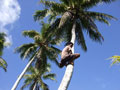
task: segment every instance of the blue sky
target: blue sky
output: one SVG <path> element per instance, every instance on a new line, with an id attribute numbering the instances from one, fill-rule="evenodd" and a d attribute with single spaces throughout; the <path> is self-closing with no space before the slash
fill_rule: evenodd
<path id="1" fill-rule="evenodd" d="M 120 67 L 119 65 L 115 65 L 111 67 L 110 66 L 111 63 L 110 60 L 105 60 L 109 57 L 115 55 L 120 55 L 120 15 L 119 11 L 120 7 L 120 0 L 117 0 L 117 1 L 111 4 L 107 5 L 101 5 L 101 4 L 90 10 L 106 13 L 112 15 L 118 19 L 117 21 L 111 20 L 113 21 L 110 21 L 111 25 L 109 26 L 106 25 L 101 23 L 96 22 L 97 25 L 105 40 L 102 44 L 96 43 L 90 40 L 86 33 L 85 35 L 86 43 L 88 48 L 87 52 L 82 51 L 81 47 L 76 45 L 75 46 L 75 52 L 81 54 L 81 57 L 75 61 L 75 64 L 73 76 L 69 86 L 68 90 L 120 90 Z M 1 0 L 0 3 L 0 31 L 3 31 L 7 33 L 9 37 L 8 36 L 7 41 L 13 43 L 10 47 L 5 49 L 4 52 L 3 58 L 7 61 L 8 65 L 8 71 L 5 73 L 0 67 L 0 90 L 10 90 L 12 86 L 16 80 L 18 76 L 22 71 L 27 63 L 27 60 L 21 60 L 19 56 L 19 54 L 15 54 L 14 51 L 15 48 L 25 43 L 28 43 L 33 41 L 28 38 L 26 38 L 22 36 L 21 32 L 24 30 L 30 30 L 32 29 L 40 31 L 40 27 L 39 23 L 35 22 L 32 15 L 34 14 L 35 10 L 43 9 L 42 8 L 42 6 L 38 4 L 38 0 L 18 0 L 20 1 L 14 0 Z M 57 90 L 58 87 L 61 81 L 64 74 L 65 68 L 65 66 L 63 69 L 59 69 L 55 64 L 52 64 L 52 72 L 57 74 L 57 82 L 51 81 L 45 81 L 49 86 L 50 90 Z M 20 88 L 23 84 L 23 80 L 22 80 L 19 85 L 17 89 L 18 90 L 20 90 Z M 58 48 L 62 50 L 64 47 L 62 43 L 60 47 L 59 45 Z M 27 87 L 25 90 L 29 90 Z"/>

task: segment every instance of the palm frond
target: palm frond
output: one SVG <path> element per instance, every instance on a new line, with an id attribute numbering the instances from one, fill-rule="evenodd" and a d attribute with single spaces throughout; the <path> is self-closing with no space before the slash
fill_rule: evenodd
<path id="1" fill-rule="evenodd" d="M 60 18 L 57 18 L 49 27 L 47 30 L 47 35 L 48 33 L 47 37 L 46 42 L 48 42 L 52 45 L 58 45 L 62 40 L 63 42 L 63 38 L 59 38 L 61 37 L 61 32 L 62 34 L 61 30 L 63 29 L 58 29 L 58 26 L 60 22 Z"/>
<path id="2" fill-rule="evenodd" d="M 43 9 L 45 10 L 37 10 L 33 16 L 34 16 L 34 20 L 36 21 L 40 20 L 49 15 L 50 11 L 47 9 Z"/>
<path id="3" fill-rule="evenodd" d="M 29 90 L 31 90 L 38 89 L 36 87 L 38 86 L 35 84 L 38 84 L 34 81 L 30 87 Z"/>
<path id="4" fill-rule="evenodd" d="M 84 13 L 83 11 L 81 15 L 81 12 L 79 17 L 81 18 L 82 16 L 82 19 L 83 17 L 86 22 L 88 29 L 89 27 L 91 31 L 92 30 L 96 33 L 104 40 L 103 37 L 100 32 L 99 32 L 97 27 L 95 23 L 93 17 L 92 19 L 90 15 L 89 17 L 89 15 Z M 80 17 L 80 16 L 81 16 L 81 17 Z"/>
<path id="5" fill-rule="evenodd" d="M 2 58 L 0 56 L 0 67 L 4 69 L 5 73 L 7 70 L 7 66 L 8 66 L 6 61 Z"/>
<path id="6" fill-rule="evenodd" d="M 34 78 L 30 78 L 28 77 L 24 82 L 24 84 L 21 88 L 21 90 L 25 90 L 23 89 L 31 85 L 33 83 L 32 79 Z"/>
<path id="7" fill-rule="evenodd" d="M 102 2 L 109 3 L 111 3 L 117 0 L 102 0 Z"/>
<path id="8" fill-rule="evenodd" d="M 41 87 L 43 90 L 49 90 L 49 88 L 47 84 L 42 81 L 42 79 L 40 79 Z"/>
<path id="9" fill-rule="evenodd" d="M 81 25 L 81 22 L 80 21 L 76 21 L 76 38 L 78 45 L 82 45 L 81 46 L 84 51 L 87 51 L 87 48 L 84 37 Z"/>
<path id="10" fill-rule="evenodd" d="M 83 0 L 83 1 L 80 6 L 84 9 L 88 9 L 93 7 L 99 4 L 100 3 L 110 3 L 114 1 L 117 1 L 115 0 Z"/>
<path id="11" fill-rule="evenodd" d="M 51 25 L 43 22 L 42 25 L 41 32 L 42 38 L 47 39 L 49 39 L 49 35 L 47 34 L 49 34 L 48 29 L 50 26 Z"/>
<path id="12" fill-rule="evenodd" d="M 3 50 L 5 46 L 4 43 L 5 45 L 5 40 L 6 34 L 1 32 L 0 33 L 0 56 L 2 56 L 3 52 Z"/>
<path id="13" fill-rule="evenodd" d="M 27 36 L 31 38 L 33 38 L 40 35 L 39 33 L 34 30 L 32 30 L 26 31 L 26 30 L 22 32 L 23 36 Z"/>
<path id="14" fill-rule="evenodd" d="M 4 44 L 4 42 L 0 40 L 0 56 L 4 55 L 3 54 Z"/>
<path id="15" fill-rule="evenodd" d="M 63 3 L 67 6 L 69 6 L 69 1 L 67 0 L 60 0 L 61 2 L 62 3 Z"/>
<path id="16" fill-rule="evenodd" d="M 40 59 L 39 57 L 36 62 L 35 67 L 40 70 L 41 73 L 44 73 L 46 69 L 47 61 L 47 55 L 43 53 L 40 55 Z M 45 52 L 46 52 L 46 51 L 45 50 Z"/>
<path id="17" fill-rule="evenodd" d="M 84 17 L 84 16 L 80 18 L 81 24 L 83 29 L 87 30 L 87 33 L 89 33 L 90 38 L 94 41 L 100 42 L 101 43 L 103 39 L 104 41 L 104 39 L 100 32 L 98 31 L 97 26 L 93 26 L 96 25 L 92 23 L 95 23 L 90 21 L 92 20 L 88 19 L 91 17 L 87 18 L 89 17 Z"/>
<path id="18" fill-rule="evenodd" d="M 21 58 L 26 59 L 24 58 L 28 58 L 34 53 L 35 53 L 38 47 L 38 45 L 33 43 L 29 43 L 31 44 L 27 44 L 21 45 L 21 46 L 16 48 L 15 51 L 15 52 L 20 53 Z"/>
<path id="19" fill-rule="evenodd" d="M 101 22 L 106 23 L 108 25 L 110 25 L 108 20 L 115 19 L 113 20 L 118 20 L 116 18 L 110 15 L 104 13 L 94 12 L 90 11 L 86 11 L 85 14 L 91 17 L 95 20 L 97 20 Z"/>
<path id="20" fill-rule="evenodd" d="M 57 49 L 54 48 L 56 47 L 50 47 L 52 48 L 48 47 L 45 49 L 47 49 L 46 52 L 48 58 L 52 61 L 56 63 L 56 65 L 59 65 L 59 63 L 57 59 L 58 57 L 58 55 L 60 51 Z M 56 52 L 56 50 L 57 50 L 57 51 Z"/>
<path id="21" fill-rule="evenodd" d="M 50 8 L 52 12 L 56 13 L 55 12 L 58 13 L 58 12 L 61 13 L 65 11 L 65 5 L 61 3 L 57 3 L 53 1 L 49 1 L 49 0 L 40 0 L 40 3 L 44 4 L 46 8 Z M 57 12 L 56 11 L 57 11 Z"/>
<path id="22" fill-rule="evenodd" d="M 115 64 L 120 63 L 120 56 L 116 55 L 113 56 L 107 59 L 112 59 L 112 63 L 111 66 Z"/>
<path id="23" fill-rule="evenodd" d="M 37 21 L 42 19 L 48 16 L 49 16 L 49 20 L 51 23 L 51 19 L 52 20 L 57 16 L 61 14 L 65 11 L 65 5 L 64 4 L 60 4 L 52 1 L 42 0 L 40 0 L 40 4 L 41 3 L 45 5 L 46 9 L 43 10 L 39 10 L 35 12 L 34 16 L 34 20 Z M 50 9 L 48 9 L 46 8 L 48 8 Z"/>
<path id="24" fill-rule="evenodd" d="M 48 20 L 48 21 L 51 25 L 55 20 L 57 15 L 53 14 L 50 14 Z"/>
<path id="25" fill-rule="evenodd" d="M 45 80 L 48 79 L 53 80 L 57 80 L 55 79 L 56 75 L 56 74 L 49 73 L 49 74 L 43 76 L 43 77 Z"/>
<path id="26" fill-rule="evenodd" d="M 92 40 L 98 42 L 102 43 L 103 38 L 102 36 L 102 40 L 101 41 L 101 36 L 97 33 L 95 32 L 91 29 L 89 29 L 89 35 Z"/>

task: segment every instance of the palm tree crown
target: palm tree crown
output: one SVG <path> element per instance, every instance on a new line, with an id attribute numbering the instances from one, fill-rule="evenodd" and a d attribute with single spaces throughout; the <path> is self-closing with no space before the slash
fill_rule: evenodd
<path id="1" fill-rule="evenodd" d="M 55 45 L 59 43 L 60 41 L 61 40 L 57 41 L 54 39 L 53 39 L 51 34 L 47 33 L 47 30 L 49 26 L 49 24 L 42 23 L 44 24 L 42 24 L 43 26 L 41 30 L 41 33 L 34 31 L 36 30 L 23 31 L 23 35 L 26 36 L 27 36 L 33 39 L 34 41 L 33 43 L 25 44 L 17 48 L 16 49 L 15 51 L 19 53 L 20 53 L 21 58 L 25 59 L 26 58 L 31 58 L 35 56 L 36 55 L 38 56 L 36 57 L 34 58 L 38 60 L 38 61 L 40 60 L 46 63 L 47 59 L 48 59 L 55 62 L 57 65 L 58 63 L 57 59 L 59 52 L 60 54 L 60 50 L 54 47 L 53 45 Z"/>
<path id="2" fill-rule="evenodd" d="M 40 88 L 43 90 L 49 90 L 49 88 L 47 84 L 43 82 L 43 80 L 50 79 L 51 80 L 55 80 L 55 77 L 56 75 L 52 73 L 50 73 L 50 64 L 46 64 L 46 66 L 43 71 L 43 68 L 39 68 L 39 69 L 34 67 L 30 67 L 27 71 L 28 73 L 24 75 L 24 79 L 25 78 L 24 84 L 21 89 L 22 90 L 29 85 L 30 85 L 30 90 L 40 90 Z"/>
<path id="3" fill-rule="evenodd" d="M 34 18 L 36 21 L 39 20 L 43 19 L 44 17 L 49 16 L 49 21 L 51 21 L 56 20 L 52 24 L 51 28 L 58 28 L 58 30 L 54 31 L 53 31 L 54 29 L 51 30 L 51 32 L 55 32 L 57 38 L 65 38 L 67 42 L 71 40 L 71 32 L 73 24 L 74 23 L 76 24 L 76 28 L 75 34 L 76 32 L 76 38 L 78 45 L 81 45 L 83 50 L 86 51 L 87 49 L 87 48 L 84 37 L 83 32 L 84 31 L 88 33 L 90 37 L 93 41 L 96 41 L 101 43 L 104 39 L 103 37 L 98 30 L 98 29 L 95 23 L 95 20 L 105 23 L 109 25 L 109 24 L 108 20 L 112 19 L 116 19 L 112 16 L 107 14 L 97 12 L 87 11 L 94 6 L 98 5 L 98 4 L 103 2 L 104 3 L 110 3 L 116 0 L 60 0 L 60 2 L 59 3 L 51 1 L 45 0 L 40 0 L 41 3 L 45 5 L 45 9 L 43 10 L 39 10 L 35 12 Z"/>

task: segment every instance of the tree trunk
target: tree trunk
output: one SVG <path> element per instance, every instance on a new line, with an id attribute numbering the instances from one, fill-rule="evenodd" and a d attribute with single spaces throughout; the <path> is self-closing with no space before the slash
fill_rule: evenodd
<path id="1" fill-rule="evenodd" d="M 35 55 L 28 63 L 22 72 L 17 79 L 13 86 L 11 90 L 16 90 L 17 87 L 20 81 L 23 77 L 25 73 L 31 64 L 34 60 L 34 58 L 37 56 Z"/>
<path id="2" fill-rule="evenodd" d="M 36 82 L 33 88 L 33 90 L 37 89 L 36 88 Z"/>
<path id="3" fill-rule="evenodd" d="M 59 90 L 67 90 L 69 84 L 72 77 L 73 72 L 74 68 L 75 67 L 71 64 L 68 64 L 66 68 L 66 70 L 64 76 L 60 85 L 58 89 Z M 72 33 L 72 37 L 71 41 L 74 45 L 75 41 L 76 35 L 75 33 L 76 23 L 75 21 L 72 28 L 72 32 L 70 33 Z M 74 53 L 74 46 L 73 44 L 72 53 Z"/>

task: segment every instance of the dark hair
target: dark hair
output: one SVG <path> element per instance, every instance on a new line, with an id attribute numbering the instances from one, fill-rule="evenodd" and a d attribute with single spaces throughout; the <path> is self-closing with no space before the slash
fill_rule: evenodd
<path id="1" fill-rule="evenodd" d="M 72 42 L 68 42 L 64 45 L 66 46 L 72 44 L 73 46 L 73 43 Z"/>

